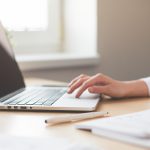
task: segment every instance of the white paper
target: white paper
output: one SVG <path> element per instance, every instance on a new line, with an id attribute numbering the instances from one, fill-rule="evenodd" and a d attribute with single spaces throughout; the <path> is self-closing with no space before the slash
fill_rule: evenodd
<path id="1" fill-rule="evenodd" d="M 0 135 L 0 150 L 100 150 L 100 148 L 93 147 L 93 145 L 86 144 L 75 142 L 70 142 L 62 138 L 48 137 L 41 138 L 35 137 L 22 137 L 16 136 Z"/>
<path id="2" fill-rule="evenodd" d="M 149 150 L 150 146 L 150 139 L 140 138 L 135 137 L 123 134 L 120 134 L 115 132 L 105 131 L 97 129 L 93 129 L 92 132 L 94 134 L 104 137 L 116 140 L 127 143 L 136 145 L 141 147 L 148 148 Z"/>
<path id="3" fill-rule="evenodd" d="M 93 121 L 89 121 L 84 123 L 78 124 L 76 127 L 79 129 L 89 129 L 95 134 L 97 134 L 103 136 L 112 138 L 123 141 L 131 143 L 140 145 L 141 146 L 149 147 L 150 149 L 150 110 L 146 110 L 141 112 L 124 115 L 115 117 L 111 117 L 102 119 L 98 119 Z"/>
<path id="4" fill-rule="evenodd" d="M 43 138 L 29 137 L 25 137 L 9 136 L 4 135 L 2 136 L 1 134 L 0 139 L 0 150 L 48 150 L 52 149 L 55 150 L 59 150 L 64 148 L 65 149 L 66 144 L 67 146 L 67 142 L 64 140 L 57 138 L 59 139 L 47 138 Z"/>

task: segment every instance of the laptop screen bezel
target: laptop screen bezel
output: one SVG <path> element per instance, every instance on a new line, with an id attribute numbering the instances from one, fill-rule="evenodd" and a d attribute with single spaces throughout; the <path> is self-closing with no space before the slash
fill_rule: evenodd
<path id="1" fill-rule="evenodd" d="M 19 67 L 16 61 L 13 49 L 6 34 L 5 30 L 1 22 L 0 23 L 0 51 L 1 49 L 0 63 L 4 63 L 0 65 L 0 73 L 1 71 L 0 80 L 0 98 L 1 98 L 20 89 L 23 88 L 25 88 L 25 84 L 23 76 Z M 9 75 L 10 77 L 10 78 L 8 77 Z M 11 81 L 13 80 L 15 80 L 15 81 Z M 9 65 L 8 63 L 9 61 Z M 8 74 L 7 72 L 8 70 Z M 12 76 L 12 80 L 11 79 Z M 12 68 L 13 67 L 15 68 Z M 6 74 L 3 74 L 4 73 Z"/>

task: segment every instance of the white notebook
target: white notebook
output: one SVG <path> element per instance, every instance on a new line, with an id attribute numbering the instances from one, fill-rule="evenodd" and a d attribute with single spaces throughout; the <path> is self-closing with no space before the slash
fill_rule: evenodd
<path id="1" fill-rule="evenodd" d="M 76 128 L 79 129 L 85 129 L 90 130 L 95 134 L 106 137 L 111 138 L 122 141 L 127 142 L 131 144 L 131 143 L 148 148 L 150 148 L 150 110 L 146 110 L 144 111 L 121 116 L 105 118 L 101 119 L 97 119 L 93 121 L 89 121 L 82 123 L 76 125 Z"/>

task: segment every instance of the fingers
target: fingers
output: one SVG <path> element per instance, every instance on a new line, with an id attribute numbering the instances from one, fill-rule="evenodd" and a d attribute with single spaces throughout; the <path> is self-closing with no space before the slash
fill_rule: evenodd
<path id="1" fill-rule="evenodd" d="M 104 94 L 105 94 L 109 91 L 108 90 L 107 86 L 93 86 L 89 88 L 88 87 L 88 91 L 91 93 Z"/>
<path id="2" fill-rule="evenodd" d="M 80 75 L 71 81 L 68 86 L 70 87 L 77 81 L 81 78 L 88 77 L 87 75 L 83 74 Z"/>
<path id="3" fill-rule="evenodd" d="M 75 90 L 81 86 L 87 79 L 87 77 L 79 79 L 78 80 L 74 82 L 75 83 L 71 85 L 67 92 L 69 93 L 67 94 L 70 94 Z"/>
<path id="4" fill-rule="evenodd" d="M 100 84 L 105 85 L 103 84 L 107 84 L 107 82 L 109 82 L 107 78 L 104 78 L 106 77 L 101 74 L 98 74 L 90 78 L 82 84 L 78 92 L 77 93 L 76 98 L 79 98 L 84 91 L 90 87 L 94 85 Z"/>
<path id="5" fill-rule="evenodd" d="M 99 73 L 100 74 L 93 75 L 95 76 L 90 77 L 86 75 L 81 75 L 74 79 L 74 81 L 73 79 L 69 85 L 68 93 L 70 94 L 71 93 L 78 88 L 79 88 L 79 89 L 76 95 L 76 98 L 79 98 L 83 92 L 87 89 L 89 89 L 90 92 L 97 93 L 102 93 L 106 92 L 107 85 L 111 83 L 112 82 L 114 81 L 109 77 Z"/>

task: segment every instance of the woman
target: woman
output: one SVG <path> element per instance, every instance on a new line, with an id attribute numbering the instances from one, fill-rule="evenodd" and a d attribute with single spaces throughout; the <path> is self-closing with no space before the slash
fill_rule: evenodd
<path id="1" fill-rule="evenodd" d="M 127 81 L 121 81 L 115 80 L 103 74 L 100 73 L 93 76 L 83 75 L 81 75 L 72 80 L 69 85 L 68 92 L 70 94 L 76 90 L 77 88 L 78 90 L 76 97 L 79 98 L 84 91 L 88 89 L 89 92 L 92 93 L 96 93 L 103 94 L 108 96 L 120 98 L 131 97 L 145 97 L 149 96 L 150 92 L 150 77 L 137 80 Z"/>

